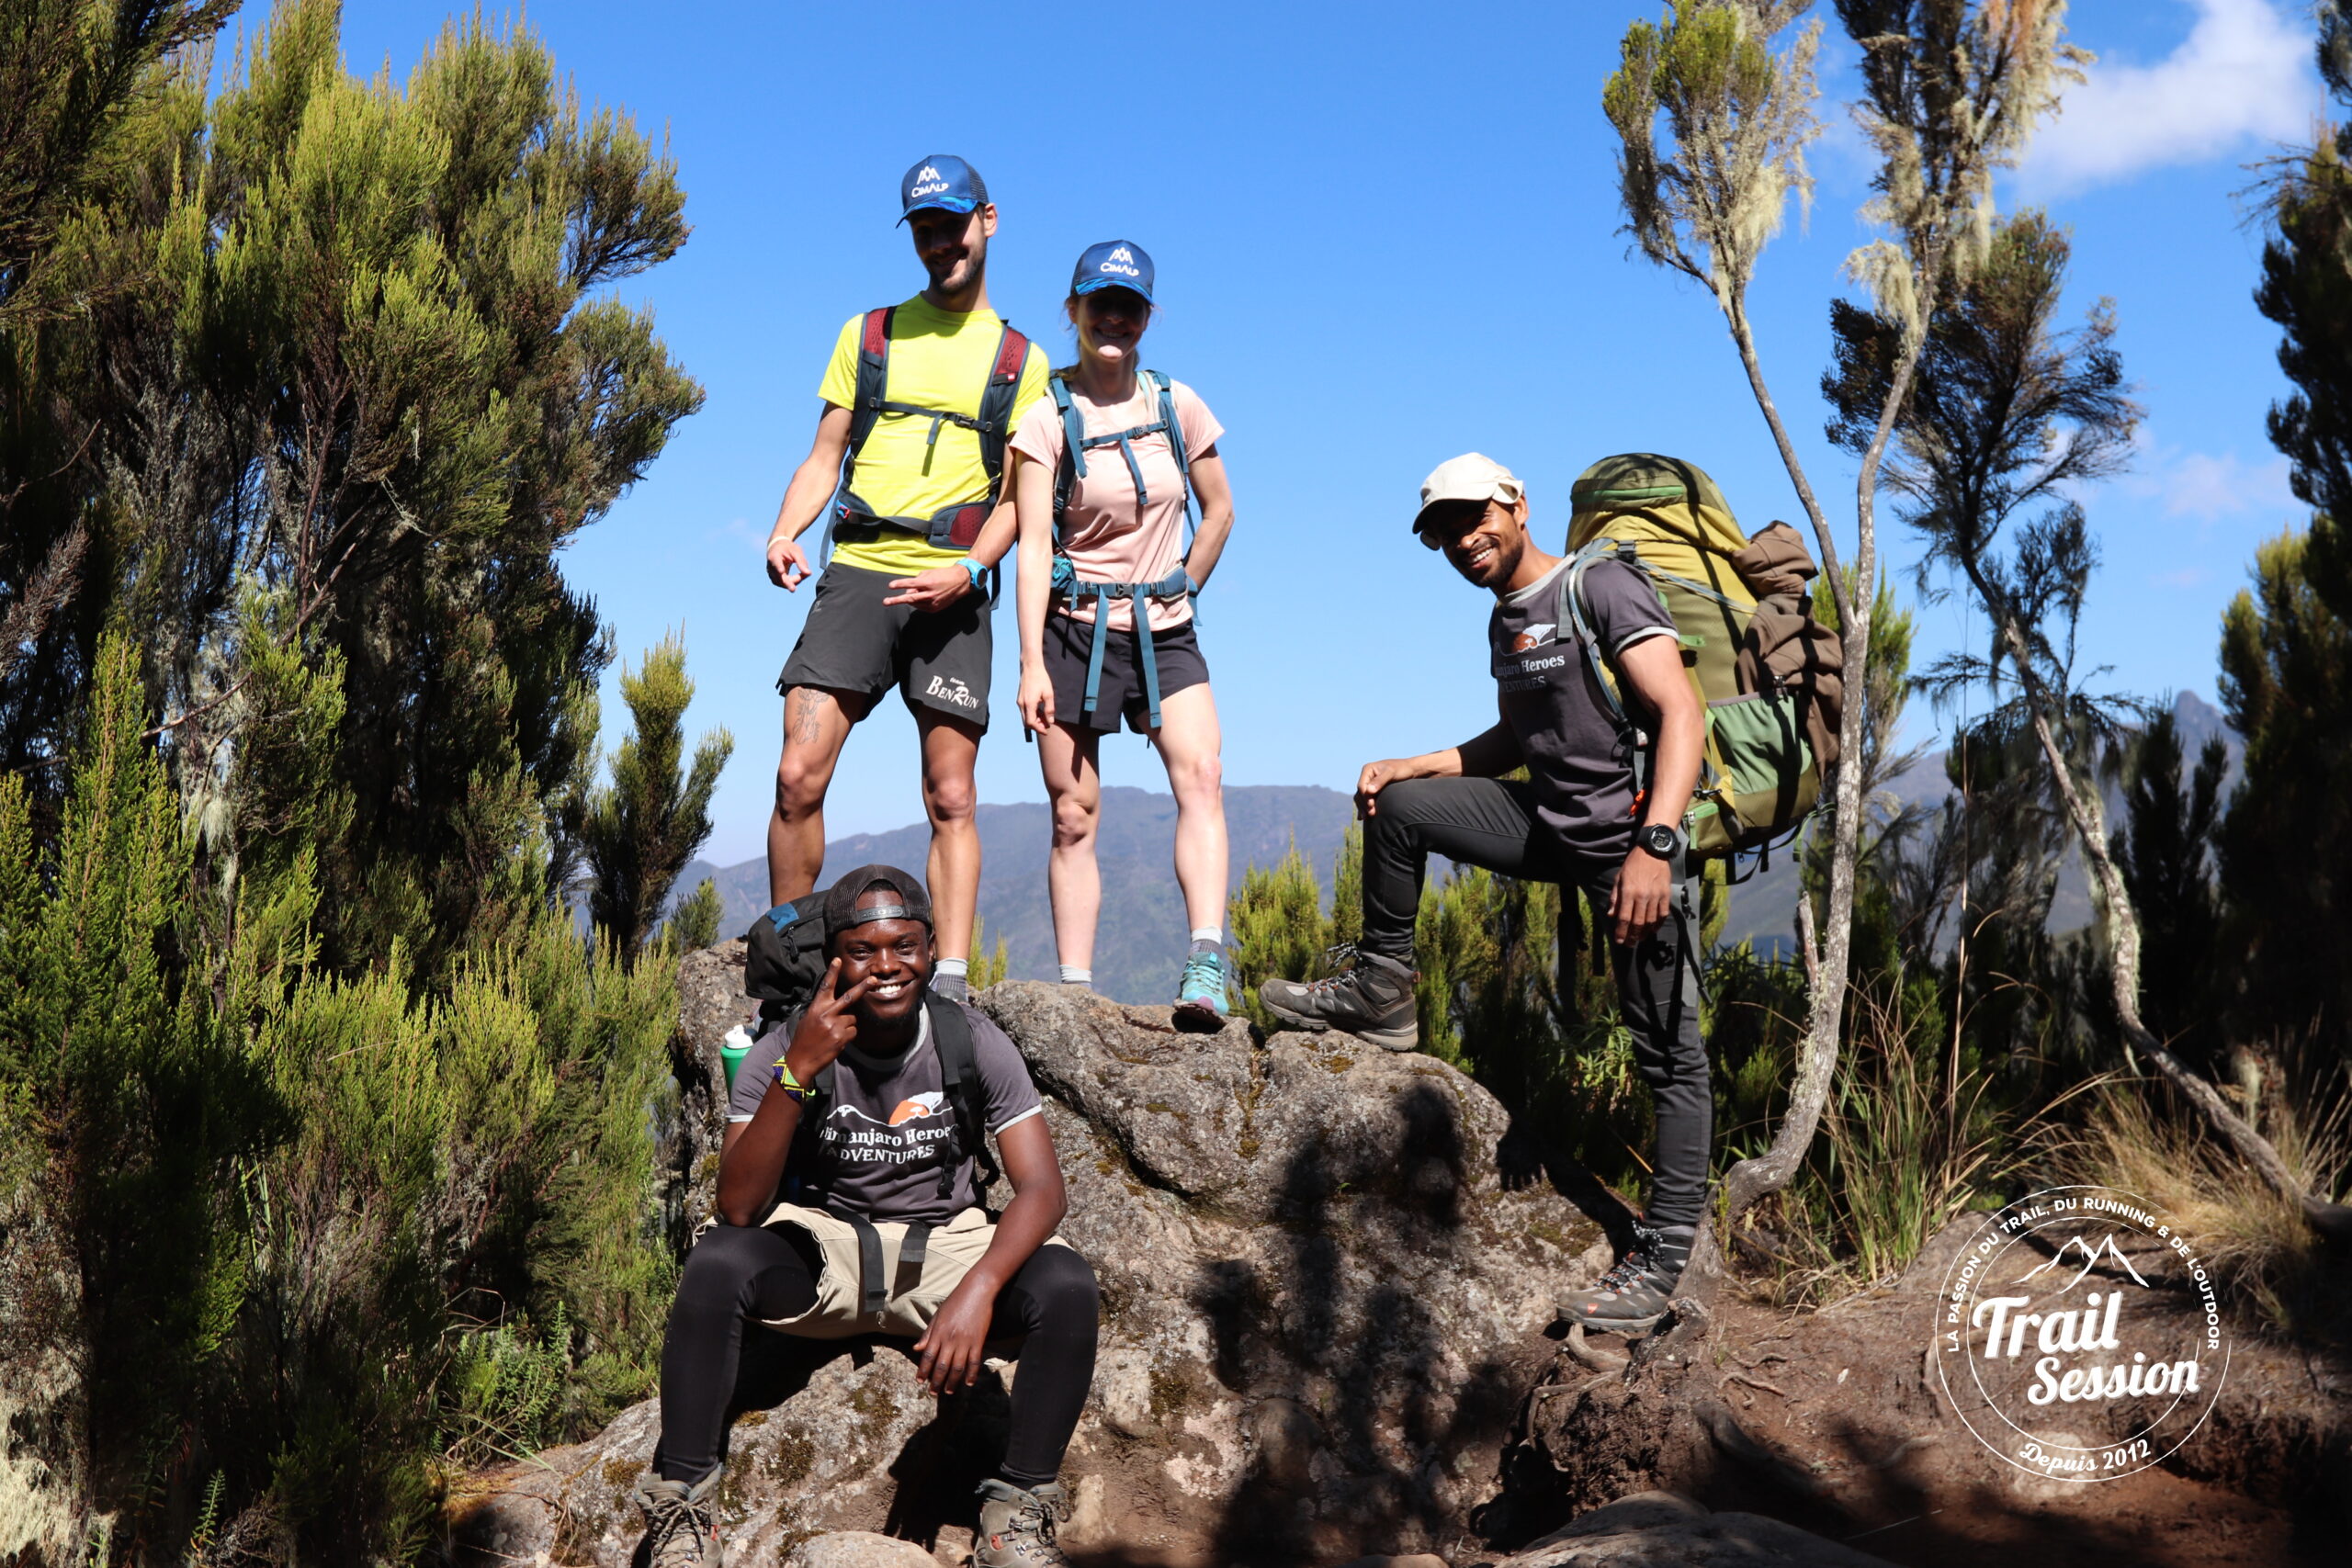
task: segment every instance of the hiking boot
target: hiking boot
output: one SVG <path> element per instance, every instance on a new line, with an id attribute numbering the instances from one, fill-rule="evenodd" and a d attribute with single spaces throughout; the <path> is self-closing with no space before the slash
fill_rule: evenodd
<path id="1" fill-rule="evenodd" d="M 1405 964 L 1380 954 L 1352 950 L 1353 966 L 1341 973 L 1306 984 L 1277 978 L 1263 982 L 1258 994 L 1264 1006 L 1282 1021 L 1313 1031 L 1330 1029 L 1344 1032 L 1391 1051 L 1408 1052 L 1417 1048 L 1418 1032 L 1414 987 L 1419 975 Z M 1336 954 L 1348 955 L 1351 950 L 1340 949 Z"/>
<path id="2" fill-rule="evenodd" d="M 1056 1527 L 1070 1516 L 1069 1496 L 1057 1482 L 1025 1490 L 1000 1478 L 983 1481 L 978 1490 L 983 1500 L 972 1561 L 973 1568 L 1069 1568 L 1069 1560 L 1056 1542 Z"/>
<path id="3" fill-rule="evenodd" d="M 1664 1314 L 1690 1254 L 1695 1236 L 1695 1225 L 1655 1226 L 1636 1221 L 1634 1247 L 1591 1287 L 1562 1294 L 1556 1305 L 1561 1319 L 1590 1329 L 1634 1336 L 1651 1330 Z"/>
<path id="4" fill-rule="evenodd" d="M 716 1516 L 717 1495 L 722 1472 L 716 1470 L 695 1484 L 658 1478 L 649 1470 L 638 1482 L 635 1496 L 646 1517 L 646 1568 L 725 1568 L 726 1558 Z"/>
<path id="5" fill-rule="evenodd" d="M 1179 996 L 1174 1005 L 1173 1021 L 1179 1028 L 1214 1031 L 1223 1027 L 1228 1006 L 1227 969 L 1221 949 L 1204 947 L 1193 951 L 1188 956 L 1180 979 Z"/>
<path id="6" fill-rule="evenodd" d="M 969 992 L 967 977 L 963 976 L 934 974 L 928 984 L 931 994 L 944 1000 L 961 1004 L 969 1003 Z"/>

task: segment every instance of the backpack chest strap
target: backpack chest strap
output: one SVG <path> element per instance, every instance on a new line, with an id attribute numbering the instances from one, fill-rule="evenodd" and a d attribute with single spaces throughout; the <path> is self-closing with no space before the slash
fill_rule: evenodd
<path id="1" fill-rule="evenodd" d="M 1078 474 L 1084 475 L 1083 453 L 1087 450 L 1097 450 L 1114 446 L 1118 447 L 1125 462 L 1135 487 L 1138 509 L 1149 503 L 1149 493 L 1134 450 L 1133 442 L 1155 434 L 1165 434 L 1170 428 L 1165 420 L 1109 434 L 1084 437 L 1074 450 L 1079 453 L 1076 462 Z"/>
<path id="2" fill-rule="evenodd" d="M 842 1207 L 828 1205 L 824 1212 L 850 1226 L 856 1235 L 860 1256 L 859 1315 L 873 1318 L 884 1313 L 899 1290 L 899 1277 L 912 1272 L 908 1289 L 919 1284 L 927 1252 L 928 1237 L 933 1227 L 925 1221 L 907 1224 L 894 1259 L 886 1270 L 880 1231 L 868 1217 Z"/>
<path id="3" fill-rule="evenodd" d="M 1148 728 L 1160 728 L 1160 687 L 1148 600 L 1193 595 L 1195 592 L 1189 573 L 1182 565 L 1157 582 L 1098 582 L 1079 579 L 1068 557 L 1056 557 L 1053 590 L 1073 599 L 1086 597 L 1093 600 L 1086 682 L 1081 710 L 1082 718 L 1091 719 L 1096 711 L 1107 642 L 1107 621 L 1111 603 L 1124 597 L 1133 602 L 1138 658 L 1145 680 L 1148 703 Z"/>

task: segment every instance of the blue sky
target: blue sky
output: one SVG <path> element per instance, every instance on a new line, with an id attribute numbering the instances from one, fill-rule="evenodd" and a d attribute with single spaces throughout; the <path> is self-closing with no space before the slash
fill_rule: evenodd
<path id="1" fill-rule="evenodd" d="M 1227 6 L 1143 15 L 1008 6 L 984 28 L 940 26 L 936 8 L 539 0 L 527 17 L 587 101 L 619 104 L 672 141 L 695 233 L 678 259 L 623 287 L 709 394 L 641 485 L 569 551 L 565 571 L 597 599 L 627 660 L 682 626 L 699 690 L 690 726 L 727 725 L 737 739 L 706 853 L 723 863 L 760 854 L 779 728 L 773 683 L 809 603 L 768 585 L 759 552 L 785 483 L 810 439 L 824 355 L 848 315 L 911 294 L 922 280 L 895 212 L 896 179 L 921 154 L 957 152 L 982 169 L 1003 216 L 989 270 L 996 306 L 1064 358 L 1069 343 L 1057 304 L 1080 249 L 1115 235 L 1153 253 L 1163 309 L 1143 356 L 1196 387 L 1222 418 L 1239 522 L 1203 611 L 1232 783 L 1351 784 L 1361 761 L 1451 744 L 1491 721 L 1480 598 L 1408 536 L 1419 479 L 1442 457 L 1475 447 L 1512 465 L 1528 482 L 1540 534 L 1566 530 L 1568 482 L 1593 457 L 1629 448 L 1677 452 L 1713 471 L 1748 527 L 1800 513 L 1707 296 L 1626 255 L 1600 90 L 1625 24 L 1655 3 Z M 2274 331 L 2252 308 L 2261 240 L 2243 216 L 2250 164 L 2311 131 L 2324 107 L 2293 0 L 2076 0 L 2074 36 L 2101 58 L 2001 196 L 2005 209 L 2041 203 L 2074 231 L 2076 310 L 2111 296 L 2126 365 L 2148 412 L 2139 468 L 2086 498 L 2108 558 L 2085 627 L 2085 649 L 2122 690 L 2212 692 L 2219 615 L 2260 541 L 2299 517 L 2262 420 L 2281 389 Z M 1852 55 L 1830 18 L 1812 220 L 1791 224 L 1766 256 L 1753 301 L 1767 372 L 1825 502 L 1851 524 L 1852 465 L 1819 436 L 1827 314 L 1871 168 L 1845 116 Z M 912 727 L 894 699 L 853 737 L 831 797 L 831 832 L 885 829 L 920 818 Z M 448 15 L 448 4 L 354 0 L 345 17 L 349 66 L 404 76 Z M 1011 718 L 1016 641 L 1009 592 L 999 622 L 998 724 L 980 758 L 984 801 L 1042 799 L 1035 756 Z M 1140 739 L 1105 746 L 1108 782 L 1159 787 L 1162 773 Z M 1922 608 L 1921 655 L 1961 645 L 1965 622 L 1952 604 Z M 1885 538 L 1905 593 L 1916 545 L 1896 527 Z M 626 718 L 608 682 L 606 743 Z"/>

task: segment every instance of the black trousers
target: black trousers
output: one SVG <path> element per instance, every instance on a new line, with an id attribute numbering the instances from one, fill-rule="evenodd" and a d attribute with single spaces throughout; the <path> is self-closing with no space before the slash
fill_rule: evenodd
<path id="1" fill-rule="evenodd" d="M 804 1232 L 789 1227 L 721 1226 L 707 1231 L 690 1251 L 667 1326 L 662 1363 L 662 1431 L 653 1463 L 658 1476 L 692 1484 L 716 1470 L 728 1405 L 734 1391 L 746 1321 L 794 1317 L 816 1304 L 819 1260 Z M 997 1296 L 989 1339 L 1022 1337 L 1021 1368 L 1012 1393 L 1010 1435 L 1001 1475 L 1018 1485 L 1032 1487 L 1054 1481 L 1091 1387 L 1096 1350 L 1098 1290 L 1091 1269 L 1082 1257 L 1066 1246 L 1042 1246 Z"/>
<path id="2" fill-rule="evenodd" d="M 1537 823 L 1529 784 L 1487 779 L 1442 778 L 1398 782 L 1383 788 L 1364 835 L 1363 950 L 1409 964 L 1427 860 L 1431 853 L 1516 878 L 1582 888 L 1605 905 L 1623 862 L 1582 860 L 1561 850 Z M 1688 863 L 1678 869 L 1672 910 L 1649 937 L 1631 946 L 1611 944 L 1623 1018 L 1631 1032 L 1636 1068 L 1655 1096 L 1657 1144 L 1646 1217 L 1654 1224 L 1696 1224 L 1703 1214 L 1711 1150 L 1712 1104 L 1708 1057 L 1701 1036 L 1696 876 Z"/>

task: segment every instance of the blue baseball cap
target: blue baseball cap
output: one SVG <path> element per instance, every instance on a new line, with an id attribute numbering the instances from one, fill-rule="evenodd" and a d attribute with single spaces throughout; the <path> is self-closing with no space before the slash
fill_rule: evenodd
<path id="1" fill-rule="evenodd" d="M 1153 300 L 1154 265 L 1141 246 L 1114 239 L 1090 246 L 1079 260 L 1072 278 L 1072 293 L 1081 295 L 1109 287 L 1125 288 L 1140 295 L 1148 303 Z"/>
<path id="2" fill-rule="evenodd" d="M 986 186 L 979 174 L 962 159 L 952 155 L 933 154 L 920 161 L 908 171 L 901 180 L 902 224 L 915 210 L 931 208 L 965 215 L 988 203 Z"/>

